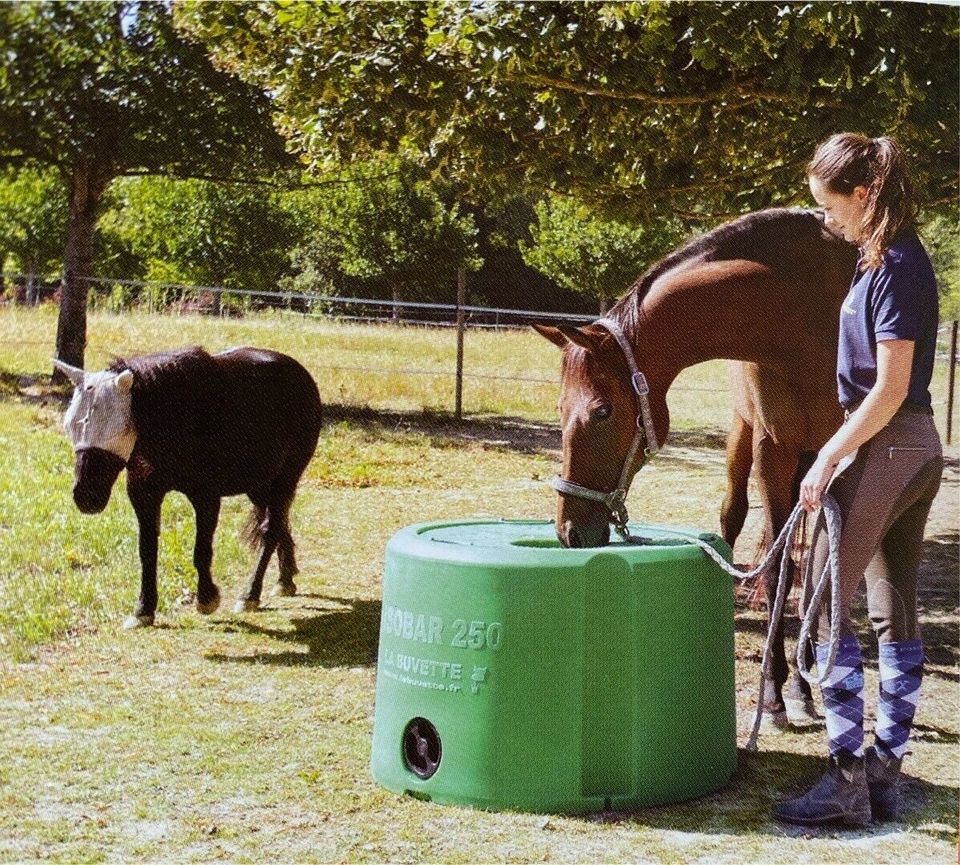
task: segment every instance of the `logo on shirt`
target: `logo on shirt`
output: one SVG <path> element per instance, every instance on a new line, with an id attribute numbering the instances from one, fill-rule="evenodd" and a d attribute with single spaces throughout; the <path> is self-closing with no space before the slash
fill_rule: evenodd
<path id="1" fill-rule="evenodd" d="M 851 290 L 843 302 L 842 307 L 843 312 L 850 315 L 855 315 L 857 311 L 853 304 L 855 300 L 855 292 Z"/>

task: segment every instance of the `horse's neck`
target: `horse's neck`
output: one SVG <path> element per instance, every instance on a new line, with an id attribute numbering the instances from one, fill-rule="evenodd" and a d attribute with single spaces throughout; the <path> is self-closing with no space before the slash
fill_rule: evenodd
<path id="1" fill-rule="evenodd" d="M 801 286 L 797 280 L 773 273 L 763 266 L 745 262 L 718 262 L 678 276 L 661 287 L 655 287 L 642 302 L 633 338 L 647 359 L 653 375 L 666 388 L 684 368 L 706 361 L 723 358 L 779 366 L 787 365 L 801 352 L 828 351 L 836 325 L 837 309 L 842 292 L 835 286 Z"/>

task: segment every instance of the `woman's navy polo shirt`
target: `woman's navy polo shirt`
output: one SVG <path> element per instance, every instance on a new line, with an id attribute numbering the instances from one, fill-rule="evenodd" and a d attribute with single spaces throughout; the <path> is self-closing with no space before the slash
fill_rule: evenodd
<path id="1" fill-rule="evenodd" d="M 929 409 L 932 403 L 929 389 L 933 368 L 939 314 L 938 293 L 933 269 L 927 253 L 913 229 L 898 234 L 884 256 L 880 267 L 857 273 L 841 308 L 837 372 L 839 400 L 848 409 L 864 400 L 876 382 L 877 373 L 876 342 L 895 339 L 913 340 L 915 344 L 907 401 L 912 406 Z"/>

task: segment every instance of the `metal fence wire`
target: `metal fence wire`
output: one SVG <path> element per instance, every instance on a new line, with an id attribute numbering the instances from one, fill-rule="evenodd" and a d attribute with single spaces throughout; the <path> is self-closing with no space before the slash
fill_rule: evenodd
<path id="1" fill-rule="evenodd" d="M 277 291 L 260 291 L 219 286 L 195 286 L 178 283 L 95 277 L 84 280 L 90 285 L 88 309 L 118 313 L 139 311 L 157 314 L 189 314 L 232 317 L 255 311 L 272 310 L 300 318 L 352 323 L 371 323 L 456 329 L 458 346 L 455 370 L 391 368 L 390 372 L 397 375 L 454 377 L 456 397 L 453 416 L 459 420 L 462 416 L 462 392 L 464 379 L 559 385 L 559 378 L 471 373 L 464 371 L 463 334 L 467 329 L 522 329 L 533 323 L 558 322 L 584 324 L 597 319 L 597 315 L 537 310 L 502 308 L 466 304 L 464 286 L 458 286 L 458 303 L 448 304 L 412 300 L 339 296 L 307 292 Z M 950 445 L 952 438 L 958 322 L 943 322 L 938 330 L 937 360 L 948 362 L 948 384 L 946 398 L 936 403 L 946 407 L 946 441 Z M 13 302 L 32 304 L 57 299 L 60 283 L 40 280 L 34 274 L 2 273 L 3 279 L 14 286 Z M 356 365 L 328 365 L 320 368 L 332 370 L 377 373 L 383 369 Z M 675 386 L 673 390 L 725 392 L 721 389 Z"/>

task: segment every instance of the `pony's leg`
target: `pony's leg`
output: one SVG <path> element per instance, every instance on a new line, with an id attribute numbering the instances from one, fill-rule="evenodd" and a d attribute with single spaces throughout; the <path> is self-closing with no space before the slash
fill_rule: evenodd
<path id="1" fill-rule="evenodd" d="M 276 595 L 289 597 L 297 595 L 297 587 L 293 579 L 299 571 L 295 557 L 295 547 L 289 524 L 289 514 L 296 492 L 297 486 L 303 467 L 293 472 L 289 472 L 276 481 L 273 487 L 270 517 L 272 530 L 276 533 L 279 571 L 278 585 L 275 591 Z"/>
<path id="2" fill-rule="evenodd" d="M 272 504 L 268 504 L 265 510 L 266 517 L 257 528 L 257 542 L 260 548 L 258 559 L 248 582 L 247 587 L 234 607 L 234 611 L 238 613 L 259 610 L 264 577 L 271 558 L 278 545 L 279 539 L 276 530 Z M 254 503 L 258 510 L 261 506 L 258 500 L 254 498 Z"/>
<path id="3" fill-rule="evenodd" d="M 141 581 L 139 597 L 133 615 L 127 618 L 123 624 L 124 629 L 130 629 L 153 626 L 157 603 L 157 565 L 162 495 L 156 495 L 128 484 L 128 494 L 138 520 L 139 534 L 138 542 L 141 565 Z"/>
<path id="4" fill-rule="evenodd" d="M 798 456 L 795 450 L 776 444 L 764 430 L 755 436 L 754 455 L 758 487 L 764 505 L 766 542 L 771 545 L 785 524 L 792 509 L 792 486 L 798 463 Z M 772 659 L 771 677 L 764 680 L 763 712 L 765 725 L 784 729 L 788 723 L 782 690 L 789 673 L 785 651 L 783 622 L 781 618 L 774 631 L 771 649 Z M 779 575 L 778 562 L 765 573 L 764 584 L 769 621 L 769 616 L 774 607 Z"/>
<path id="5" fill-rule="evenodd" d="M 213 539 L 219 516 L 220 506 L 220 497 L 195 497 L 191 499 L 196 515 L 196 535 L 193 560 L 198 580 L 196 605 L 199 612 L 205 615 L 215 612 L 219 607 L 221 598 L 219 590 L 212 578 L 211 568 L 213 556 Z"/>
<path id="6" fill-rule="evenodd" d="M 286 597 L 293 597 L 297 592 L 297 584 L 292 580 L 300 571 L 294 551 L 293 536 L 290 532 L 289 505 L 287 505 L 287 511 L 283 516 L 283 522 L 280 527 L 280 539 L 277 549 L 277 559 L 280 564 L 280 578 L 277 588 L 277 594 Z"/>
<path id="7" fill-rule="evenodd" d="M 747 493 L 749 477 L 753 462 L 753 429 L 736 410 L 727 443 L 726 453 L 727 493 L 721 507 L 720 516 L 721 534 L 728 545 L 732 548 L 743 527 L 748 511 L 749 506 Z"/>

